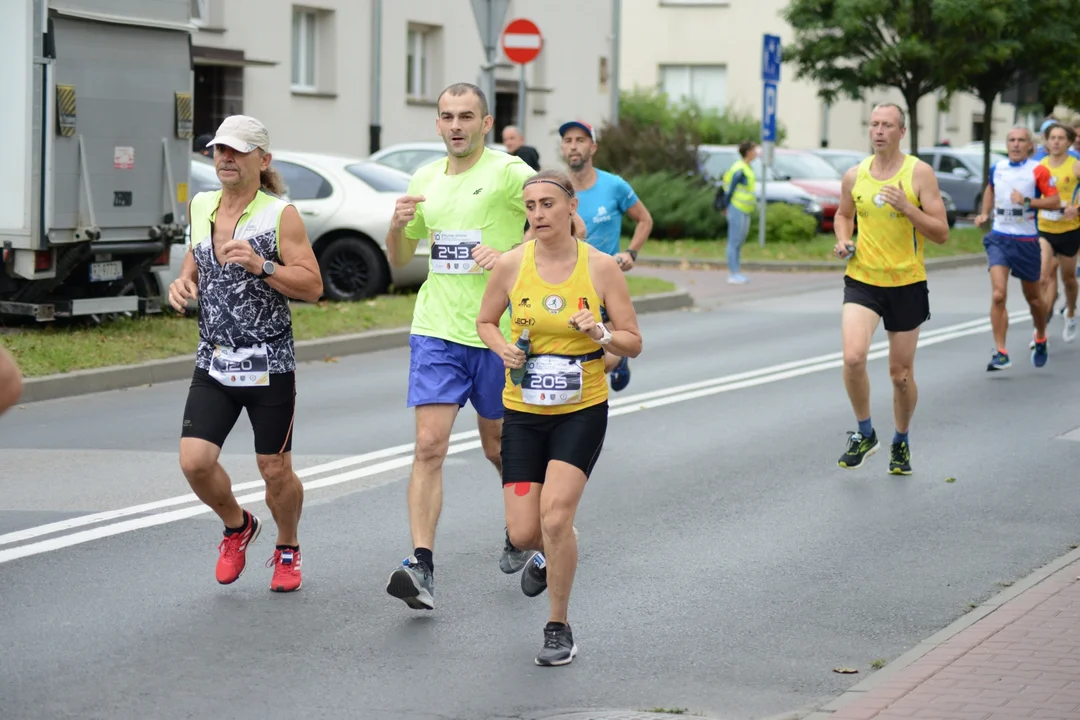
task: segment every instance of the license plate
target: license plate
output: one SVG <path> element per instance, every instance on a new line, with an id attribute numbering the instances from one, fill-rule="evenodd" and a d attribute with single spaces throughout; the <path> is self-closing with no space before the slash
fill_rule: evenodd
<path id="1" fill-rule="evenodd" d="M 91 263 L 90 267 L 90 282 L 109 282 L 118 280 L 123 277 L 123 265 L 122 261 L 112 261 L 108 262 Z"/>

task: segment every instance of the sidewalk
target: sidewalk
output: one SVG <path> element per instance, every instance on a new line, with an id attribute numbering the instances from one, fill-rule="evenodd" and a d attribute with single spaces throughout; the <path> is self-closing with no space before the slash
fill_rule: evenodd
<path id="1" fill-rule="evenodd" d="M 832 271 L 744 271 L 750 281 L 747 285 L 729 284 L 727 270 L 665 267 L 637 263 L 630 273 L 650 276 L 670 281 L 689 292 L 697 305 L 712 306 L 733 301 L 790 294 L 831 287 L 842 293 L 842 268 Z"/>
<path id="2" fill-rule="evenodd" d="M 920 645 L 804 720 L 897 720 L 915 718 L 931 720 L 1015 720 L 1033 718 L 1048 720 L 1078 720 L 1080 711 L 1080 551 L 1073 551 L 1017 584 Z"/>

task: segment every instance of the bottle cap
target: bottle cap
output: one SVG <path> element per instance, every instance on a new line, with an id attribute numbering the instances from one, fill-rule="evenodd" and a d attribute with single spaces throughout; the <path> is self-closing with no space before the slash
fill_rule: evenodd
<path id="1" fill-rule="evenodd" d="M 520 339 L 524 340 L 528 340 L 529 338 L 529 328 L 524 328 L 520 336 Z"/>

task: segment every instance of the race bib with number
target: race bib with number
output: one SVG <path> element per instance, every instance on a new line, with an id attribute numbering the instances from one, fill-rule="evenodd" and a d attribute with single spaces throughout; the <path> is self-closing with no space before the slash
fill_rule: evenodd
<path id="1" fill-rule="evenodd" d="M 475 263 L 472 257 L 472 250 L 481 244 L 481 233 L 478 229 L 467 231 L 438 231 L 433 233 L 431 237 L 430 260 L 432 272 L 443 274 L 483 274 L 483 268 Z"/>
<path id="2" fill-rule="evenodd" d="M 583 370 L 581 364 L 575 360 L 541 355 L 527 360 L 525 368 L 526 371 L 521 385 L 522 399 L 526 404 L 546 406 L 573 404 L 580 402 L 582 398 L 582 390 Z"/>
<path id="3" fill-rule="evenodd" d="M 1059 221 L 1063 219 L 1064 215 L 1063 211 L 1057 210 L 1054 211 L 1044 210 L 1040 214 L 1040 219 L 1047 221 Z"/>
<path id="4" fill-rule="evenodd" d="M 233 387 L 248 387 L 269 386 L 269 360 L 265 343 L 251 347 L 231 349 L 216 345 L 211 360 L 209 374 L 222 385 Z"/>

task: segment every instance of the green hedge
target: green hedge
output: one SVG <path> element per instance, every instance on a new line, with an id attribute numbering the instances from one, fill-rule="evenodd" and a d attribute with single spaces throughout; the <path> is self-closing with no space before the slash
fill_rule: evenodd
<path id="1" fill-rule="evenodd" d="M 650 173 L 626 178 L 654 219 L 650 238 L 662 240 L 689 238 L 700 239 L 725 239 L 728 230 L 725 215 L 713 208 L 715 188 L 696 177 L 663 173 Z M 772 203 L 767 207 L 766 230 L 766 242 L 778 242 L 789 243 L 807 241 L 816 237 L 816 219 L 796 206 L 784 203 Z M 635 224 L 628 216 L 623 215 L 623 236 L 632 236 Z M 749 235 L 758 237 L 758 213 L 754 214 Z"/>

